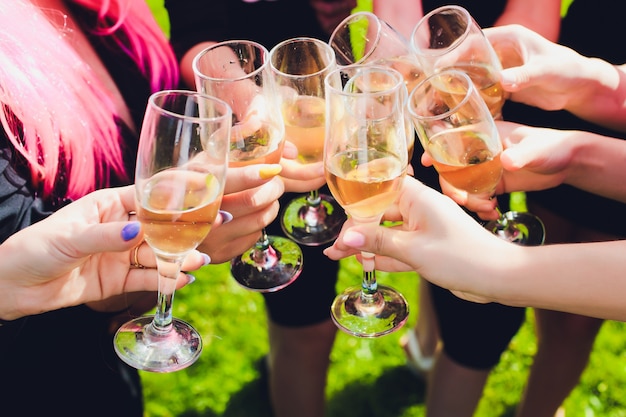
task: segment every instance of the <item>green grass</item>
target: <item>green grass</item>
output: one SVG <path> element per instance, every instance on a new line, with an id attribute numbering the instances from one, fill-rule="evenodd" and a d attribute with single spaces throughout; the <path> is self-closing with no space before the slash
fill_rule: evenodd
<path id="1" fill-rule="evenodd" d="M 202 334 L 205 344 L 203 352 L 198 362 L 185 370 L 169 374 L 142 373 L 146 406 L 146 417 L 214 417 L 270 417 L 266 394 L 266 382 L 260 362 L 268 350 L 264 304 L 261 295 L 239 287 L 230 276 L 228 264 L 204 267 L 198 274 L 196 282 L 178 292 L 174 307 L 175 315 L 193 324 Z M 398 344 L 402 331 L 377 339 L 359 339 L 340 332 L 331 355 L 331 364 L 327 386 L 329 417 L 419 417 L 424 415 L 424 385 L 412 376 L 405 366 L 403 353 Z M 591 362 L 580 383 L 565 403 L 568 417 L 626 417 L 626 328 L 624 323 L 606 322 L 597 339 Z M 529 309 L 528 319 L 503 356 L 501 361 L 490 377 L 476 417 L 511 417 L 519 400 L 536 347 L 532 316 Z M 414 273 L 380 275 L 380 281 L 394 286 L 404 293 L 412 307 L 407 326 L 412 326 L 416 321 L 418 278 Z M 359 283 L 359 265 L 354 259 L 342 260 L 338 288 Z"/>

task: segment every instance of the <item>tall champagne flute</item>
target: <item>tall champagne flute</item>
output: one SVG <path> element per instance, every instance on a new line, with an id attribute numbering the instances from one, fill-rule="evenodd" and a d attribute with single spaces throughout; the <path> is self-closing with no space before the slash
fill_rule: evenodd
<path id="1" fill-rule="evenodd" d="M 328 44 L 318 39 L 303 37 L 286 40 L 276 45 L 270 52 L 270 61 L 273 75 L 278 87 L 285 126 L 285 139 L 296 145 L 298 152 L 297 161 L 303 165 L 321 162 L 323 153 L 325 130 L 325 104 L 324 79 L 328 73 L 336 68 L 335 54 Z M 317 246 L 332 241 L 337 237 L 346 218 L 344 210 L 331 195 L 321 193 L 316 188 L 308 194 L 294 199 L 287 204 L 280 218 L 283 231 L 298 243 L 311 246 Z"/>
<path id="2" fill-rule="evenodd" d="M 500 73 L 502 66 L 497 54 L 477 23 L 465 8 L 455 5 L 447 5 L 433 10 L 422 17 L 414 27 L 411 35 L 410 44 L 427 76 L 442 70 L 453 68 L 461 70 L 468 74 L 486 103 L 493 117 L 497 119 L 501 117 L 502 108 L 506 98 L 500 82 Z"/>
<path id="3" fill-rule="evenodd" d="M 285 131 L 277 89 L 270 70 L 268 49 L 258 43 L 245 40 L 230 40 L 215 44 L 201 51 L 193 60 L 193 68 L 197 89 L 201 92 L 221 98 L 229 104 L 233 110 L 229 163 L 230 167 L 239 167 L 247 165 L 279 163 L 284 145 Z M 303 255 L 299 245 L 288 238 L 268 235 L 264 229 L 259 239 L 253 247 L 231 261 L 231 272 L 236 281 L 246 288 L 260 292 L 270 292 L 280 290 L 294 281 L 302 271 Z"/>
<path id="4" fill-rule="evenodd" d="M 464 7 L 453 5 L 434 9 L 419 20 L 413 30 L 410 42 L 426 74 L 430 75 L 446 69 L 458 69 L 468 74 L 495 119 L 502 118 L 502 108 L 506 99 L 506 95 L 500 83 L 500 73 L 502 66 L 498 55 L 476 22 Z M 502 235 L 521 243 L 543 242 L 545 235 L 543 223 L 537 216 L 527 212 L 509 211 L 501 215 L 498 221 L 487 225 L 492 230 L 499 230 Z M 514 233 L 516 228 L 526 230 L 523 240 L 518 233 Z"/>
<path id="5" fill-rule="evenodd" d="M 401 73 L 387 67 L 370 65 L 354 65 L 334 70 L 325 80 L 327 102 L 324 160 L 327 181 L 331 192 L 353 220 L 363 224 L 379 224 L 385 211 L 397 197 L 408 166 L 407 141 L 406 137 L 408 121 L 405 110 L 407 94 Z M 378 337 L 399 329 L 405 322 L 408 316 L 408 305 L 404 297 L 395 289 L 377 284 L 374 257 L 374 253 L 362 252 L 363 275 L 361 287 L 350 287 L 337 296 L 331 307 L 331 315 L 338 328 L 350 334 L 361 337 Z"/>
<path id="6" fill-rule="evenodd" d="M 399 71 L 402 75 L 408 91 L 412 90 L 425 76 L 420 64 L 407 39 L 387 22 L 370 12 L 355 12 L 343 20 L 332 32 L 329 43 L 335 52 L 338 65 L 343 66 L 356 64 L 361 65 L 372 64 L 386 66 Z M 411 133 L 407 135 L 408 142 L 409 162 L 414 152 L 414 135 L 411 128 Z"/>
<path id="7" fill-rule="evenodd" d="M 170 90 L 155 93 L 149 99 L 142 126 L 137 159 L 135 182 L 138 220 L 142 223 L 146 241 L 156 254 L 158 274 L 158 302 L 155 315 L 139 317 L 126 323 L 119 328 L 114 339 L 115 350 L 123 361 L 138 369 L 155 372 L 172 372 L 192 365 L 201 353 L 202 341 L 200 334 L 189 324 L 173 317 L 172 312 L 176 282 L 185 256 L 206 238 L 217 215 L 222 199 L 226 174 L 230 131 L 231 109 L 224 101 L 195 92 Z"/>
<path id="8" fill-rule="evenodd" d="M 503 171 L 500 161 L 502 146 L 495 122 L 487 106 L 469 76 L 465 72 L 454 69 L 446 69 L 433 74 L 420 83 L 409 95 L 408 107 L 414 126 L 424 150 L 429 154 L 438 173 L 452 186 L 476 195 L 485 194 L 492 198 Z M 543 243 L 545 233 L 543 223 L 532 214 L 521 212 L 507 212 L 497 221 L 487 223 L 486 227 L 499 237 L 522 245 L 539 245 Z"/>

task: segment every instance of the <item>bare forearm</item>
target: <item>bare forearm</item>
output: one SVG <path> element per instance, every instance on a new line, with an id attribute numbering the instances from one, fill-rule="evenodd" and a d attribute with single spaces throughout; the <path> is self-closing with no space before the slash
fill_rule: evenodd
<path id="1" fill-rule="evenodd" d="M 420 0 L 374 0 L 373 5 L 373 12 L 379 17 L 388 23 L 404 36 L 408 40 L 414 27 L 423 15 L 422 4 Z"/>
<path id="2" fill-rule="evenodd" d="M 626 142 L 619 139 L 611 138 L 586 132 L 578 132 L 571 140 L 573 148 L 572 159 L 566 172 L 565 183 L 586 191 L 626 203 L 626 181 L 624 181 L 624 175 L 626 164 Z"/>
<path id="3" fill-rule="evenodd" d="M 626 241 L 560 245 L 522 248 L 523 254 L 513 259 L 506 259 L 499 257 L 500 271 L 498 275 L 493 275 L 492 295 L 495 300 L 508 305 L 542 308 L 568 312 L 602 318 L 626 321 L 626 307 L 623 301 L 623 296 L 626 292 L 626 279 L 622 272 L 626 267 Z"/>
<path id="4" fill-rule="evenodd" d="M 586 120 L 620 131 L 626 131 L 626 66 L 615 66 L 605 61 L 594 58 L 587 58 L 587 62 L 581 68 L 579 88 L 574 88 L 568 101 L 565 106 L 566 110 Z"/>

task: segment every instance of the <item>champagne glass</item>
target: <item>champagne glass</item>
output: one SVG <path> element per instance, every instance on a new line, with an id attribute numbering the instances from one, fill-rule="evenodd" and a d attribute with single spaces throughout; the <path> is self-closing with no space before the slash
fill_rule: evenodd
<path id="1" fill-rule="evenodd" d="M 402 76 L 398 71 L 383 66 L 367 65 L 354 65 L 337 69 L 328 75 L 325 81 L 327 110 L 326 115 L 326 136 L 324 152 L 324 160 L 327 182 L 332 193 L 353 220 L 362 224 L 379 224 L 385 211 L 397 197 L 408 166 L 407 139 L 407 127 L 410 123 L 405 112 L 407 93 Z M 362 252 L 363 277 L 361 286 L 349 288 L 338 295 L 331 306 L 332 319 L 341 330 L 358 337 L 378 337 L 399 329 L 405 322 L 408 316 L 408 305 L 402 294 L 390 287 L 379 285 L 376 280 L 374 253 Z"/>
<path id="2" fill-rule="evenodd" d="M 285 131 L 277 89 L 270 70 L 268 49 L 258 43 L 245 40 L 230 40 L 215 44 L 201 51 L 193 60 L 193 68 L 197 89 L 201 92 L 221 98 L 229 104 L 233 110 L 229 163 L 230 168 L 256 164 L 279 164 L 284 144 Z M 302 251 L 297 243 L 285 237 L 269 236 L 263 228 L 262 234 L 253 247 L 231 261 L 231 272 L 236 281 L 245 288 L 260 292 L 271 292 L 279 290 L 293 282 L 299 275 L 302 269 L 303 257 Z"/>
<path id="3" fill-rule="evenodd" d="M 334 30 L 328 42 L 335 52 L 338 66 L 373 64 L 385 66 L 398 70 L 402 75 L 408 91 L 410 91 L 425 77 L 415 54 L 412 50 L 407 39 L 388 23 L 373 13 L 364 11 L 353 13 L 342 21 Z M 414 150 L 414 135 L 411 128 L 410 134 L 407 135 L 408 145 L 409 161 L 411 160 Z"/>
<path id="4" fill-rule="evenodd" d="M 502 67 L 497 54 L 477 23 L 466 9 L 460 6 L 451 5 L 440 7 L 423 16 L 418 22 L 414 28 L 411 35 L 410 44 L 427 76 L 439 71 L 450 68 L 455 68 L 466 72 L 475 84 L 494 118 L 501 118 L 502 107 L 505 101 L 505 93 L 501 85 L 499 75 Z"/>
<path id="5" fill-rule="evenodd" d="M 313 38 L 301 37 L 286 40 L 276 45 L 270 52 L 270 61 L 273 75 L 279 89 L 285 130 L 285 138 L 298 147 L 298 162 L 304 165 L 322 161 L 325 130 L 325 107 L 324 78 L 331 71 L 336 68 L 335 53 L 326 42 Z M 345 212 L 331 195 L 321 193 L 316 189 L 289 202 L 280 218 L 283 231 L 292 239 L 301 244 L 315 246 L 330 242 L 337 237 L 346 218 Z"/>
<path id="6" fill-rule="evenodd" d="M 477 195 L 486 193 L 492 198 L 503 171 L 500 161 L 502 146 L 495 122 L 487 106 L 469 76 L 465 72 L 454 69 L 446 69 L 433 74 L 420 83 L 409 95 L 408 108 L 422 146 L 430 156 L 437 171 L 447 182 L 457 188 Z M 486 227 L 499 237 L 515 243 L 526 245 L 539 245 L 543 243 L 545 233 L 543 223 L 530 213 L 507 212 L 496 221 L 487 223 Z"/>
<path id="7" fill-rule="evenodd" d="M 388 23 L 373 13 L 364 11 L 354 13 L 347 17 L 334 29 L 328 42 L 335 52 L 338 66 L 374 64 L 391 67 L 401 73 L 407 86 L 408 91 L 411 91 L 424 76 L 422 69 L 406 38 Z"/>
<path id="8" fill-rule="evenodd" d="M 216 218 L 222 199 L 226 175 L 231 114 L 231 108 L 221 100 L 194 92 L 169 90 L 155 93 L 149 98 L 141 130 L 135 175 L 137 216 L 143 227 L 146 241 L 156 255 L 158 275 L 158 302 L 155 315 L 143 316 L 127 322 L 117 330 L 114 340 L 115 351 L 124 362 L 138 369 L 155 372 L 170 372 L 185 368 L 194 363 L 201 353 L 202 345 L 201 335 L 189 324 L 172 316 L 172 312 L 176 282 L 185 256 L 204 240 Z"/>
<path id="9" fill-rule="evenodd" d="M 506 95 L 501 85 L 499 76 L 502 66 L 498 55 L 476 22 L 464 7 L 452 5 L 438 8 L 425 15 L 416 25 L 411 36 L 411 44 L 426 74 L 430 75 L 443 70 L 453 68 L 463 71 L 468 74 L 495 119 L 501 119 L 502 108 L 506 99 Z M 527 212 L 508 211 L 501 216 L 499 221 L 487 224 L 488 228 L 508 239 L 512 239 L 521 244 L 538 244 L 545 240 L 545 231 L 542 221 L 536 216 Z M 520 235 L 513 231 L 523 228 L 526 232 Z"/>

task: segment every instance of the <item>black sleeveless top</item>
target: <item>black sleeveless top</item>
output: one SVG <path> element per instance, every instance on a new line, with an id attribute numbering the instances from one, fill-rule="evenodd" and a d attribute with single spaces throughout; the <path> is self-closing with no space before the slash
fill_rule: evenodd
<path id="1" fill-rule="evenodd" d="M 19 319 L 0 327 L 0 355 L 3 359 L 0 368 L 0 391 L 3 397 L 12 403 L 20 415 L 29 416 L 55 414 L 67 416 L 108 416 L 117 415 L 143 417 L 143 400 L 138 372 L 122 363 L 113 350 L 109 314 L 95 312 L 83 305 Z M 62 197 L 64 185 L 61 174 L 55 197 L 43 199 L 30 181 L 30 174 L 25 162 L 12 147 L 5 134 L 0 132 L 0 237 L 2 241 L 15 232 L 46 217 L 70 201 Z M 129 58 L 114 43 L 99 37 L 91 37 L 90 41 L 110 72 L 130 109 L 136 126 L 140 126 L 150 89 L 149 83 Z M 125 147 L 125 158 L 128 174 L 132 179 L 138 138 L 136 134 L 119 123 Z M 77 8 L 73 11 L 80 22 L 94 17 Z M 112 186 L 123 185 L 120 179 L 114 179 Z"/>

